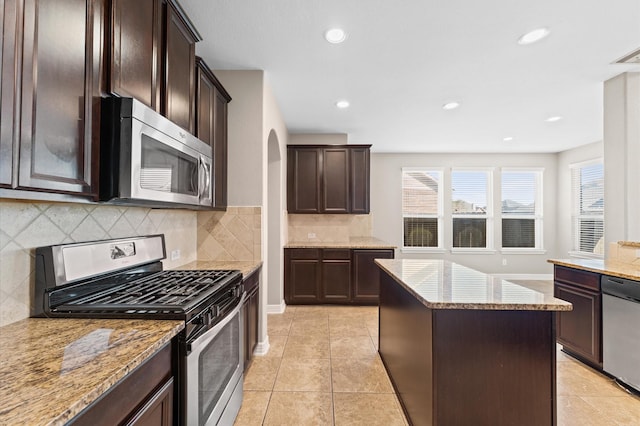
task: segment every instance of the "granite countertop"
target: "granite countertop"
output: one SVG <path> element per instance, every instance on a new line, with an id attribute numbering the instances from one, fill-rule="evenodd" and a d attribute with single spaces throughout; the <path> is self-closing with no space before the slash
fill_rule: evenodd
<path id="1" fill-rule="evenodd" d="M 593 272 L 622 278 L 640 281 L 640 265 L 599 259 L 549 259 L 548 262 L 556 265 Z"/>
<path id="2" fill-rule="evenodd" d="M 33 425 L 62 425 L 78 414 L 134 369 L 159 350 L 184 328 L 184 321 L 171 320 L 71 319 L 29 318 L 0 328 L 0 425 L 24 424 Z"/>
<path id="3" fill-rule="evenodd" d="M 374 237 L 350 237 L 349 241 L 341 242 L 325 242 L 303 241 L 298 242 L 294 241 L 291 241 L 284 246 L 284 248 L 341 248 L 364 249 L 396 249 L 396 246 Z"/>
<path id="4" fill-rule="evenodd" d="M 247 277 L 257 270 L 262 266 L 262 261 L 206 261 L 200 260 L 191 262 L 176 268 L 178 270 L 240 270 L 244 277 Z"/>
<path id="5" fill-rule="evenodd" d="M 444 260 L 418 259 L 376 259 L 375 262 L 386 272 L 428 308 L 433 309 L 492 310 L 569 311 L 573 308 L 570 303 L 499 278 L 494 277 L 461 265 Z"/>

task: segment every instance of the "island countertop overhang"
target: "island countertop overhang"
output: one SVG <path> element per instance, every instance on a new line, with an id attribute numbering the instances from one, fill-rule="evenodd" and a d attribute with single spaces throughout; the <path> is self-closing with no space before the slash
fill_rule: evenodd
<path id="1" fill-rule="evenodd" d="M 422 259 L 376 259 L 375 263 L 386 273 L 402 286 L 426 307 L 431 309 L 462 310 L 512 310 L 535 311 L 572 311 L 572 304 L 565 301 L 481 272 L 446 260 Z"/>

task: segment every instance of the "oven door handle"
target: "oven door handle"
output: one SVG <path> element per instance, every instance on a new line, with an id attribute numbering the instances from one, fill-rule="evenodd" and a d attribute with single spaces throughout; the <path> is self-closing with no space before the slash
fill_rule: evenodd
<path id="1" fill-rule="evenodd" d="M 219 332 L 222 329 L 233 319 L 233 317 L 239 313 L 246 298 L 246 292 L 243 293 L 237 306 L 230 312 L 219 322 L 214 326 L 203 333 L 201 335 L 191 342 L 187 342 L 187 351 L 190 352 L 198 351 L 207 346 L 210 342 Z"/>

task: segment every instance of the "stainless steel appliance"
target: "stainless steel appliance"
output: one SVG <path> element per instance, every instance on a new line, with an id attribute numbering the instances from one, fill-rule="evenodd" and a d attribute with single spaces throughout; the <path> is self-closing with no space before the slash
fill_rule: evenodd
<path id="1" fill-rule="evenodd" d="M 212 206 L 212 148 L 169 120 L 133 98 L 108 97 L 102 100 L 100 159 L 100 200 L 120 204 L 166 207 L 206 208 Z"/>
<path id="2" fill-rule="evenodd" d="M 603 275 L 601 279 L 601 288 L 603 293 L 602 308 L 603 328 L 602 332 L 603 340 L 603 370 L 617 378 L 622 382 L 640 392 L 640 282 Z"/>
<path id="3" fill-rule="evenodd" d="M 240 271 L 208 271 L 162 270 L 161 260 L 165 258 L 164 235 L 147 236 L 43 247 L 36 249 L 36 267 L 35 316 L 60 317 L 179 319 L 185 320 L 185 330 L 179 335 L 177 349 L 179 360 L 176 374 L 179 382 L 173 404 L 178 406 L 178 423 L 185 425 L 220 425 L 232 424 L 239 410 L 242 400 L 243 358 L 243 316 L 239 313 L 245 296 Z"/>

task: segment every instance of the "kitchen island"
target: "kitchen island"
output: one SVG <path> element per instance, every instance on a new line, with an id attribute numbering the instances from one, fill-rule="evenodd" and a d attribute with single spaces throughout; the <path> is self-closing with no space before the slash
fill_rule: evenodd
<path id="1" fill-rule="evenodd" d="M 407 416 L 413 425 L 556 425 L 556 377 L 555 312 L 571 310 L 571 304 L 561 300 L 448 261 L 438 260 L 406 259 L 396 260 L 379 259 L 375 261 L 381 268 L 379 322 L 379 352 Z"/>

